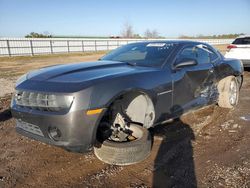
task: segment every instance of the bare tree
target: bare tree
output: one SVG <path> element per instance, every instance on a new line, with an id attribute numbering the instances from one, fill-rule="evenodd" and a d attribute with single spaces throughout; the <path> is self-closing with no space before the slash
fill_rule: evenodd
<path id="1" fill-rule="evenodd" d="M 126 38 L 133 38 L 134 36 L 133 26 L 128 22 L 126 22 L 123 27 L 122 34 L 123 37 Z"/>
<path id="2" fill-rule="evenodd" d="M 144 34 L 145 37 L 147 38 L 151 38 L 151 31 L 148 29 L 147 29 Z"/>
<path id="3" fill-rule="evenodd" d="M 155 28 L 152 32 L 152 38 L 159 38 L 159 34 L 157 30 Z"/>
<path id="4" fill-rule="evenodd" d="M 159 38 L 159 34 L 157 30 L 155 30 L 155 29 L 151 31 L 152 30 L 147 29 L 144 34 L 145 37 L 148 38 Z"/>

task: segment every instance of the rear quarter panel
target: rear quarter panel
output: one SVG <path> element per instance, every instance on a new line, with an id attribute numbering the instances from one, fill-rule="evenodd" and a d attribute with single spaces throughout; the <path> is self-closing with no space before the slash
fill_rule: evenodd
<path id="1" fill-rule="evenodd" d="M 223 58 L 215 67 L 216 77 L 218 81 L 228 76 L 234 75 L 235 76 L 242 76 L 244 71 L 243 65 L 241 61 L 236 59 L 231 59 Z"/>

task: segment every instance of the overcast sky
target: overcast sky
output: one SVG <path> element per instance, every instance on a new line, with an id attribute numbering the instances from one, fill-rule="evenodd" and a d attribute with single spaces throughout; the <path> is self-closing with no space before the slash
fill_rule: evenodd
<path id="1" fill-rule="evenodd" d="M 47 31 L 55 35 L 70 35 L 93 36 L 101 36 L 120 35 L 124 23 L 128 22 L 132 24 L 135 32 L 143 35 L 146 29 L 156 29 L 162 36 L 169 37 L 176 37 L 182 35 L 197 35 L 199 34 L 208 35 L 232 33 L 250 33 L 250 0 L 67 0 L 0 0 L 0 36 L 11 37 L 21 37 L 33 31 L 41 33 Z"/>

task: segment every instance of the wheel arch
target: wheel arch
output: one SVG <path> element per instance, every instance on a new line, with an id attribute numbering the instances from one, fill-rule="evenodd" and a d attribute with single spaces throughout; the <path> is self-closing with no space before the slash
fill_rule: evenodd
<path id="1" fill-rule="evenodd" d="M 152 101 L 154 101 L 152 97 L 146 90 L 140 89 L 130 89 L 119 92 L 115 95 L 108 101 L 107 102 L 104 107 L 104 111 L 103 112 L 98 119 L 99 119 L 96 124 L 95 127 L 95 128 L 92 134 L 93 141 L 91 142 L 96 143 L 97 139 L 97 134 L 98 128 L 102 122 L 102 121 L 105 117 L 112 106 L 112 104 L 116 101 L 120 99 L 124 96 L 134 94 L 143 95 L 147 97 L 151 102 L 152 106 L 153 104 L 154 111 L 155 109 L 155 103 Z M 149 127 L 145 127 L 148 128 L 149 128 L 153 126 L 153 124 Z"/>
<path id="2" fill-rule="evenodd" d="M 154 99 L 146 90 L 142 89 L 134 88 L 135 89 L 130 89 L 122 91 L 118 93 L 109 100 L 105 105 L 106 113 L 115 102 L 116 101 L 121 99 L 122 100 L 126 100 L 122 102 L 127 102 L 127 103 L 131 101 L 135 98 L 141 95 L 146 98 L 147 103 L 148 107 L 149 108 L 153 109 L 154 113 L 154 120 L 155 118 L 155 106 Z M 153 124 L 149 126 L 142 125 L 145 126 L 147 128 L 149 128 L 153 126 Z M 102 115 L 105 116 L 105 114 Z"/>
<path id="3" fill-rule="evenodd" d="M 220 71 L 220 78 L 221 76 L 220 80 L 228 76 L 233 76 L 237 77 L 239 76 L 243 76 L 244 69 L 242 64 L 241 61 L 240 61 L 236 59 L 229 59 L 225 58 L 222 62 L 223 63 L 219 66 L 220 68 L 219 73 Z"/>

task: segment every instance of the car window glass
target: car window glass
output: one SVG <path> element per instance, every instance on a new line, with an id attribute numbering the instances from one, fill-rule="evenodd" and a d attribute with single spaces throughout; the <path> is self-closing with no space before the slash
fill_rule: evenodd
<path id="1" fill-rule="evenodd" d="M 246 37 L 244 38 L 239 38 L 235 39 L 235 41 L 231 44 L 250 44 L 250 37 Z"/>
<path id="2" fill-rule="evenodd" d="M 209 47 L 205 45 L 201 45 L 201 49 L 205 50 L 206 51 L 207 51 L 211 61 L 213 62 L 218 58 L 219 58 L 218 54 L 216 54 L 216 52 Z"/>
<path id="3" fill-rule="evenodd" d="M 112 60 L 121 61 L 128 61 L 128 60 L 132 61 L 141 60 L 145 59 L 146 53 L 147 52 L 142 52 L 139 50 L 131 50 L 133 51 L 128 51 L 119 55 Z"/>
<path id="4" fill-rule="evenodd" d="M 214 61 L 219 57 L 215 52 L 211 51 L 210 56 L 211 61 L 213 62 Z"/>
<path id="5" fill-rule="evenodd" d="M 199 48 L 195 46 L 189 46 L 191 47 L 187 47 L 184 49 L 182 51 L 179 55 L 177 59 L 177 61 L 181 59 L 195 59 L 198 63 L 199 64 L 205 64 L 210 62 L 210 58 L 208 50 L 205 50 L 201 48 Z"/>
<path id="6" fill-rule="evenodd" d="M 180 54 L 179 53 L 178 60 L 183 59 L 197 59 L 197 52 L 195 48 L 196 47 L 190 47 L 192 46 L 184 48 Z"/>
<path id="7" fill-rule="evenodd" d="M 205 64 L 210 62 L 210 59 L 208 51 L 201 48 L 197 48 L 197 58 L 198 64 Z"/>
<path id="8" fill-rule="evenodd" d="M 100 59 L 103 60 L 107 60 L 125 62 L 132 63 L 139 66 L 153 66 L 158 67 L 162 66 L 162 65 L 169 56 L 173 50 L 174 50 L 176 45 L 174 43 L 162 42 L 149 42 L 145 43 L 139 43 L 129 44 L 119 48 L 108 54 L 102 58 Z"/>

